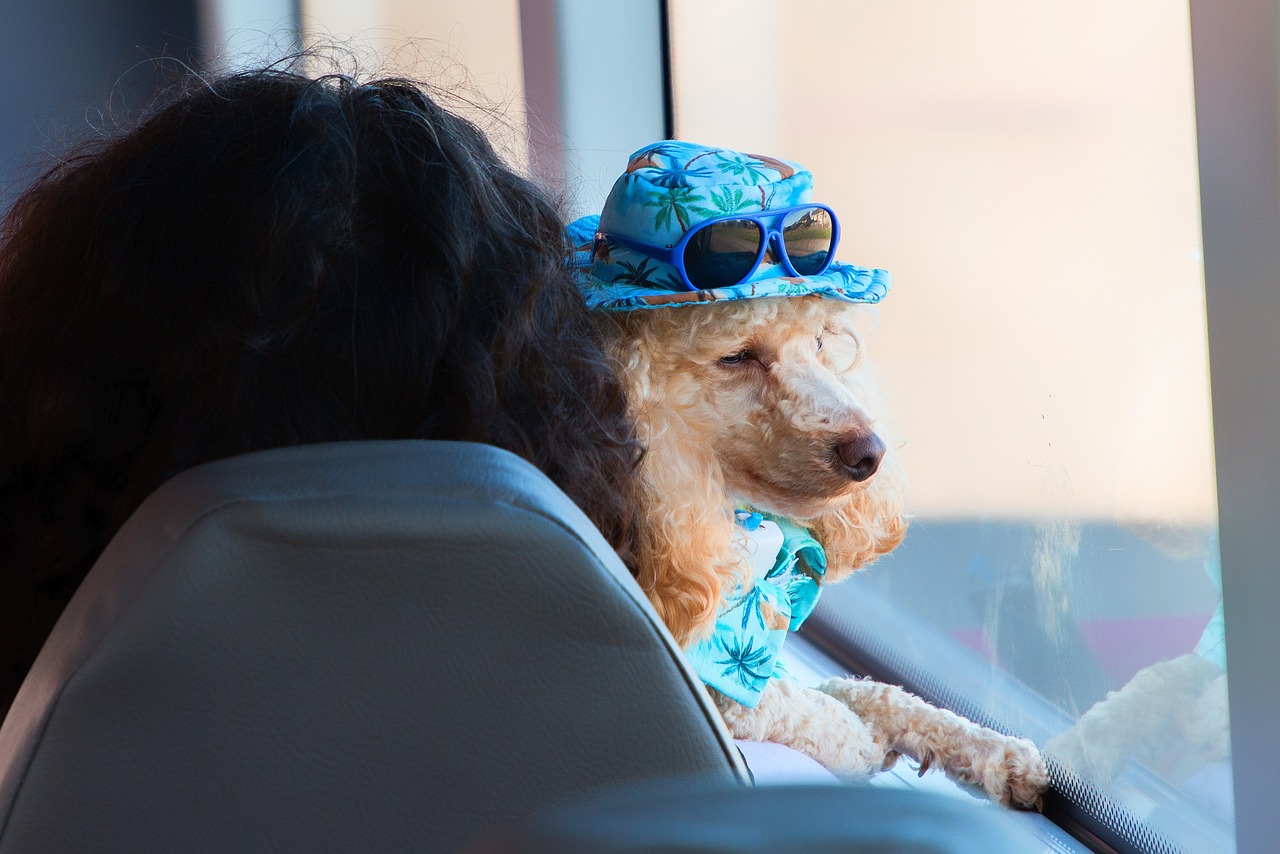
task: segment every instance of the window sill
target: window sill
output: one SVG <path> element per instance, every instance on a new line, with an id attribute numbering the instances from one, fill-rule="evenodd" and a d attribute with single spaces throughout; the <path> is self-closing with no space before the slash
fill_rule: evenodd
<path id="1" fill-rule="evenodd" d="M 907 760 L 901 760 L 892 769 L 872 776 L 870 783 L 877 786 L 927 791 L 967 801 L 984 803 L 996 808 L 983 794 L 954 782 L 938 771 L 930 771 L 920 777 Z M 783 649 L 781 658 L 790 675 L 803 684 L 812 685 L 831 677 L 847 675 L 847 671 L 801 635 L 791 635 Z M 1069 835 L 1050 820 L 1037 813 L 1017 811 L 1010 813 L 1037 837 L 1045 846 L 1044 851 L 1056 854 L 1089 854 L 1090 849 Z"/>

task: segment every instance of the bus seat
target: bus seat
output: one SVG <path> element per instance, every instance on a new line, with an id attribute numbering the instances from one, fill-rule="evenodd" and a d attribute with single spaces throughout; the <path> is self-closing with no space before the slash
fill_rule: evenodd
<path id="1" fill-rule="evenodd" d="M 146 500 L 105 550 L 55 628 L 0 730 L 0 853 L 303 850 L 457 850 L 517 817 L 576 794 L 621 782 L 689 775 L 732 783 L 746 780 L 741 760 L 694 674 L 625 567 L 580 510 L 531 464 L 491 446 L 454 442 L 390 441 L 304 446 L 260 452 L 200 466 L 174 478 Z"/>

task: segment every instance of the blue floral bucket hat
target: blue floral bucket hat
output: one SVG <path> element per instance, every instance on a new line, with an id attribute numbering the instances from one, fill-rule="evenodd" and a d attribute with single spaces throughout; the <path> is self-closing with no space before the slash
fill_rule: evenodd
<path id="1" fill-rule="evenodd" d="M 661 141 L 635 152 L 610 192 L 601 215 L 584 217 L 568 225 L 565 232 L 574 251 L 571 261 L 590 309 L 621 311 L 695 305 L 727 300 L 809 295 L 855 303 L 878 303 L 890 289 L 888 271 L 838 262 L 832 257 L 840 229 L 831 209 L 811 203 L 812 174 L 794 162 L 679 141 Z M 829 251 L 801 256 L 792 246 L 796 218 L 814 214 L 808 232 Z M 717 272 L 708 272 L 708 259 L 726 261 L 735 271 L 719 279 L 733 284 L 715 284 Z"/>

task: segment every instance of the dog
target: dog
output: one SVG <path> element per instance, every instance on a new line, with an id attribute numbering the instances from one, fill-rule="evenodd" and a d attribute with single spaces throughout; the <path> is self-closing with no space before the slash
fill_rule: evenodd
<path id="1" fill-rule="evenodd" d="M 877 395 L 856 323 L 857 303 L 877 301 L 888 288 L 887 274 L 811 256 L 834 252 L 839 228 L 830 209 L 808 204 L 811 176 L 795 163 L 679 142 L 663 142 L 638 151 L 611 193 L 601 219 L 578 222 L 578 260 L 587 294 L 628 390 L 630 408 L 645 452 L 639 471 L 646 513 L 636 566 L 639 583 L 678 642 L 688 650 L 733 737 L 780 743 L 806 754 L 843 779 L 864 778 L 905 756 L 981 789 L 1003 804 L 1033 807 L 1048 784 L 1045 766 L 1032 742 L 1003 735 L 924 702 L 897 686 L 859 679 L 831 679 L 812 689 L 773 674 L 781 638 L 803 620 L 823 585 L 839 582 L 897 546 L 906 534 L 900 464 L 876 429 Z M 745 271 L 754 251 L 755 266 L 744 281 L 704 289 L 705 278 Z M 761 541 L 742 520 L 761 520 L 773 538 L 760 559 Z M 795 553 L 773 562 L 773 547 L 787 539 L 799 544 Z M 741 630 L 751 634 L 741 642 L 720 636 Z"/>

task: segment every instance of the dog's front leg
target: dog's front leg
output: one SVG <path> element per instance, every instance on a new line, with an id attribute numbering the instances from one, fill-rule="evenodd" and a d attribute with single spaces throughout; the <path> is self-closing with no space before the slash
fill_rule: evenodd
<path id="1" fill-rule="evenodd" d="M 831 679 L 818 686 L 817 690 L 838 700 L 866 722 L 872 730 L 887 740 L 887 746 L 918 761 L 923 771 L 933 764 L 958 781 L 981 786 L 988 796 L 1007 805 L 1035 807 L 1048 784 L 1047 770 L 1037 748 L 1029 740 L 1010 737 L 976 724 L 949 711 L 935 707 L 899 687 L 867 680 Z"/>
<path id="2" fill-rule="evenodd" d="M 756 708 L 748 708 L 714 690 L 709 690 L 731 734 L 736 738 L 748 741 L 780 743 L 810 757 L 843 779 L 862 779 L 893 764 L 897 757 L 890 749 L 887 739 L 835 698 L 785 679 L 771 679 L 766 687 Z"/>

